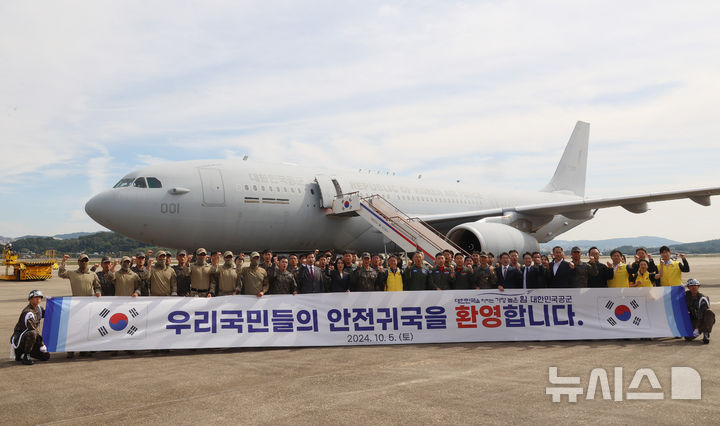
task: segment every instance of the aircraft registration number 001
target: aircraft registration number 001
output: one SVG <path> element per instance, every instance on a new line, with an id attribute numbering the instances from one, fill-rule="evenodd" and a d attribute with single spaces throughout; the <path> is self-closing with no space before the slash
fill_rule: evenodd
<path id="1" fill-rule="evenodd" d="M 161 203 L 160 206 L 160 212 L 163 214 L 179 214 L 180 207 L 179 203 Z"/>

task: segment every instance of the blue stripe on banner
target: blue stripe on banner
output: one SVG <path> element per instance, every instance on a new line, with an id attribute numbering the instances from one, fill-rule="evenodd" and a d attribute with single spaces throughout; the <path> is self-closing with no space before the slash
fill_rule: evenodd
<path id="1" fill-rule="evenodd" d="M 49 352 L 56 352 L 57 344 L 57 339 L 59 324 L 61 309 L 62 298 L 47 298 L 45 316 L 43 323 L 43 328 L 42 333 L 43 341 L 47 347 Z"/>
<path id="2" fill-rule="evenodd" d="M 689 315 L 685 294 L 685 287 L 681 286 L 672 286 L 671 290 L 675 321 L 679 330 L 679 336 L 692 336 L 693 330 L 692 324 Z"/>
<path id="3" fill-rule="evenodd" d="M 673 292 L 668 290 L 667 288 L 664 288 L 663 300 L 665 308 L 668 325 L 673 335 L 677 337 L 681 336 L 676 322 L 672 296 Z"/>
<path id="4" fill-rule="evenodd" d="M 58 323 L 58 327 L 57 352 L 64 352 L 66 344 L 67 333 L 69 321 L 70 307 L 71 298 L 62 298 L 61 312 L 60 317 Z"/>

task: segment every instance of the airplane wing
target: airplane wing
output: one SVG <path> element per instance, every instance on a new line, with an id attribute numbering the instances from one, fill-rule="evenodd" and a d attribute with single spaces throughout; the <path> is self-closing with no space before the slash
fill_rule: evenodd
<path id="1" fill-rule="evenodd" d="M 690 190 L 685 190 L 606 198 L 580 198 L 573 200 L 548 203 L 462 212 L 442 214 L 422 215 L 417 216 L 422 220 L 433 225 L 449 225 L 479 220 L 487 217 L 500 216 L 513 212 L 534 216 L 548 216 L 570 214 L 570 215 L 602 208 L 621 206 L 632 213 L 642 213 L 648 210 L 647 203 L 651 202 L 672 200 L 688 198 L 697 203 L 707 207 L 711 204 L 710 196 L 720 195 L 720 187 L 710 187 Z"/>

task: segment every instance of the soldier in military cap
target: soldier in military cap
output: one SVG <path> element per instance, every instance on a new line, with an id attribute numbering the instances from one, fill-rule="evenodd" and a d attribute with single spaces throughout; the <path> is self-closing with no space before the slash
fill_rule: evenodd
<path id="1" fill-rule="evenodd" d="M 217 289 L 217 295 L 219 296 L 240 294 L 240 282 L 238 278 L 238 273 L 233 259 L 234 257 L 232 251 L 227 251 L 223 253 L 223 264 L 219 266 L 219 259 L 213 258 L 210 273 L 215 276 L 218 284 Z"/>
<path id="2" fill-rule="evenodd" d="M 186 273 L 190 276 L 191 288 L 191 295 L 201 297 L 212 297 L 215 293 L 210 277 L 210 270 L 211 266 L 206 262 L 207 252 L 204 248 L 198 248 L 196 251 L 196 255 L 195 262 L 189 265 L 185 269 Z"/>
<path id="3" fill-rule="evenodd" d="M 473 282 L 476 289 L 485 289 L 496 288 L 497 278 L 493 266 L 489 264 L 490 258 L 484 251 L 478 254 L 479 262 L 478 266 L 475 271 L 473 278 Z"/>
<path id="4" fill-rule="evenodd" d="M 156 256 L 156 263 L 151 259 L 147 269 L 146 268 L 142 277 L 149 282 L 149 294 L 152 296 L 173 296 L 177 295 L 177 288 L 176 275 L 174 270 L 166 264 L 166 259 L 167 253 L 164 251 L 159 251 Z"/>
<path id="5" fill-rule="evenodd" d="M 43 361 L 49 360 L 50 356 L 45 345 L 44 345 L 40 329 L 40 323 L 44 315 L 45 310 L 40 304 L 44 296 L 40 290 L 34 290 L 29 293 L 28 299 L 29 303 L 22 311 L 13 332 L 11 339 L 11 344 L 14 350 L 16 362 L 19 362 L 25 365 L 30 365 L 34 364 L 30 357 Z"/>
<path id="6" fill-rule="evenodd" d="M 351 291 L 376 291 L 378 284 L 378 271 L 371 266 L 371 262 L 372 256 L 366 252 L 362 254 L 362 265 L 352 272 L 351 283 Z"/>
<path id="7" fill-rule="evenodd" d="M 81 254 L 78 258 L 78 269 L 70 271 L 66 269 L 66 263 L 70 256 L 64 254 L 58 273 L 58 277 L 70 280 L 72 296 L 90 296 L 94 295 L 98 297 L 101 295 L 101 284 L 95 272 L 90 271 L 88 266 L 89 258 L 86 254 Z"/>
<path id="8" fill-rule="evenodd" d="M 117 296 L 127 296 L 136 297 L 141 294 L 141 287 L 144 283 L 139 276 L 130 269 L 131 262 L 131 258 L 125 255 L 121 260 L 121 266 L 119 270 L 113 273 L 113 279 L 115 294 Z"/>
<path id="9" fill-rule="evenodd" d="M 179 296 L 188 296 L 190 293 L 190 277 L 186 268 L 187 260 L 187 252 L 184 250 L 179 250 L 176 255 L 177 265 L 171 265 L 176 274 L 177 286 L 177 291 Z"/>
<path id="10" fill-rule="evenodd" d="M 113 274 L 116 264 L 116 263 L 111 261 L 110 257 L 104 256 L 101 261 L 101 265 L 94 265 L 91 269 L 91 271 L 95 272 L 100 282 L 101 287 L 102 295 L 109 296 L 115 296 L 115 287 L 113 281 Z M 97 271 L 98 266 L 100 266 L 102 270 Z"/>
<path id="11" fill-rule="evenodd" d="M 261 297 L 269 291 L 269 281 L 267 277 L 267 273 L 265 269 L 259 266 L 260 258 L 260 254 L 257 252 L 252 252 L 250 256 L 251 257 L 250 266 L 244 267 L 241 270 L 239 276 L 240 285 L 242 294 L 249 295 L 256 295 L 257 297 Z"/>
<path id="12" fill-rule="evenodd" d="M 138 275 L 138 276 L 143 277 L 144 273 L 147 268 L 146 260 L 146 256 L 144 252 L 138 252 L 133 259 L 134 264 L 130 269 Z M 141 295 L 145 296 L 149 295 L 149 284 L 147 280 L 141 278 L 142 280 L 141 291 Z"/>

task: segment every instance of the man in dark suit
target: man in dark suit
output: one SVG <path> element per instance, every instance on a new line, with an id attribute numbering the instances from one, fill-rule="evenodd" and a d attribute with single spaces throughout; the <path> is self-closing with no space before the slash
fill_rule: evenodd
<path id="1" fill-rule="evenodd" d="M 325 292 L 325 282 L 324 275 L 321 269 L 315 265 L 315 258 L 314 253 L 309 253 L 306 258 L 306 264 L 301 266 L 298 276 L 299 276 L 298 286 L 301 293 L 320 293 Z"/>
<path id="2" fill-rule="evenodd" d="M 533 256 L 530 252 L 523 253 L 523 265 L 521 269 L 522 281 L 522 288 L 526 289 L 533 288 L 544 288 L 544 284 L 541 279 L 542 273 L 542 266 L 533 265 Z"/>
<path id="3" fill-rule="evenodd" d="M 552 277 L 549 288 L 570 288 L 570 281 L 571 276 L 574 272 L 574 264 L 566 261 L 564 252 L 562 248 L 558 246 L 554 247 L 552 252 L 554 261 L 550 265 L 550 270 L 552 274 Z"/>
<path id="4" fill-rule="evenodd" d="M 496 270 L 498 289 L 503 290 L 507 288 L 510 289 L 515 289 L 522 288 L 522 276 L 519 270 L 511 266 L 510 265 L 510 257 L 508 253 L 505 252 L 500 255 L 500 265 Z"/>

